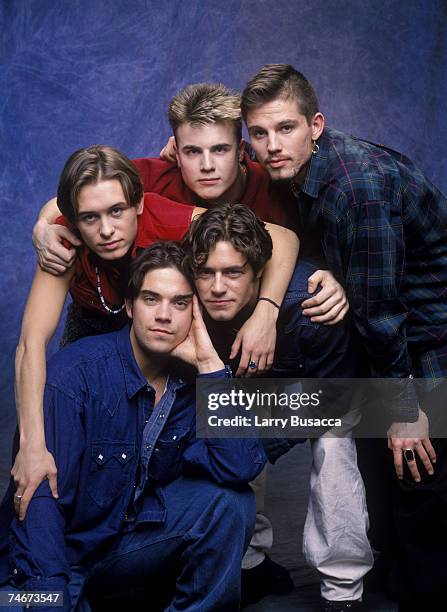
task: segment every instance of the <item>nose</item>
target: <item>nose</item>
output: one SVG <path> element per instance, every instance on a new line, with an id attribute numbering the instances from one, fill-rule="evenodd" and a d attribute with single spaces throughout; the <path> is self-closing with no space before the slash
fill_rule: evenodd
<path id="1" fill-rule="evenodd" d="M 216 272 L 214 276 L 213 283 L 211 288 L 214 295 L 221 295 L 225 293 L 226 289 L 226 288 L 223 276 L 221 272 Z"/>
<path id="2" fill-rule="evenodd" d="M 206 172 L 211 172 L 215 170 L 215 165 L 212 157 L 209 151 L 203 151 L 202 155 L 201 156 L 201 171 Z"/>
<path id="3" fill-rule="evenodd" d="M 110 238 L 113 234 L 115 230 L 112 220 L 106 216 L 105 216 L 101 218 L 100 225 L 100 234 L 102 238 Z"/>
<path id="4" fill-rule="evenodd" d="M 267 148 L 269 154 L 271 155 L 274 153 L 280 152 L 282 148 L 277 135 L 275 132 L 272 132 L 268 134 Z"/>
<path id="5" fill-rule="evenodd" d="M 156 320 L 160 322 L 170 322 L 172 317 L 171 314 L 171 307 L 168 301 L 161 301 L 157 308 L 155 315 Z"/>

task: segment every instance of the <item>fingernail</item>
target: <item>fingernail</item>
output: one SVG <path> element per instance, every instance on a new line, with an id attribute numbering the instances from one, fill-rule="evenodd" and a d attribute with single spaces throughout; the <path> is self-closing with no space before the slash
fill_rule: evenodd
<path id="1" fill-rule="evenodd" d="M 433 475 L 434 471 L 433 470 L 429 470 L 428 473 L 429 475 Z"/>
<path id="2" fill-rule="evenodd" d="M 416 482 L 418 483 L 422 480 L 420 478 L 416 478 L 415 481 Z"/>

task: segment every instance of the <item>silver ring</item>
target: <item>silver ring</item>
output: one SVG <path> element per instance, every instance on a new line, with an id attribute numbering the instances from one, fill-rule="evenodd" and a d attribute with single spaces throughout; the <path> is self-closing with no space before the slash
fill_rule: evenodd
<path id="1" fill-rule="evenodd" d="M 20 501 L 23 497 L 23 495 L 14 494 L 14 498 L 16 501 Z"/>
<path id="2" fill-rule="evenodd" d="M 257 363 L 255 361 L 251 360 L 248 365 L 249 368 L 252 369 L 256 369 L 257 367 Z"/>
<path id="3" fill-rule="evenodd" d="M 415 459 L 415 457 L 414 450 L 410 448 L 407 448 L 403 450 L 404 456 L 407 461 L 414 461 Z"/>

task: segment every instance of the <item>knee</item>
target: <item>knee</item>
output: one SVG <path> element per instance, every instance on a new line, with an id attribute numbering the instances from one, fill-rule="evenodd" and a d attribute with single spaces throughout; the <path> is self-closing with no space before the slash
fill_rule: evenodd
<path id="1" fill-rule="evenodd" d="M 217 514 L 225 518 L 231 528 L 247 532 L 251 532 L 253 530 L 256 514 L 256 506 L 254 492 L 247 486 L 242 488 L 234 489 L 223 487 L 219 487 L 219 492 L 215 499 Z"/>

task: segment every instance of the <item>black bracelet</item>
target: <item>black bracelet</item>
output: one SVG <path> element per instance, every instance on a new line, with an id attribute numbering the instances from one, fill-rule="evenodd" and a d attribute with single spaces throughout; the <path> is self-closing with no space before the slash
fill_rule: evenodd
<path id="1" fill-rule="evenodd" d="M 259 301 L 263 300 L 268 302 L 275 306 L 279 311 L 280 307 L 276 302 L 271 299 L 267 297 L 258 297 L 258 301 Z"/>

